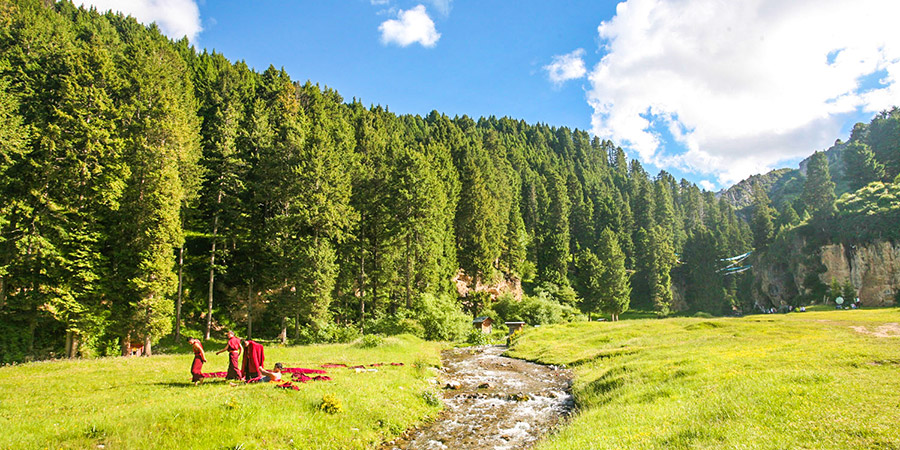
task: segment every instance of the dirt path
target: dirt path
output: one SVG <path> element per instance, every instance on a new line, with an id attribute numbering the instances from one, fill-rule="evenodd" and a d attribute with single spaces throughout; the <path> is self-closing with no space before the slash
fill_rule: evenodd
<path id="1" fill-rule="evenodd" d="M 554 427 L 574 406 L 570 391 L 572 375 L 570 371 L 500 356 L 507 349 L 502 346 L 489 346 L 446 350 L 442 356 L 444 366 L 437 379 L 443 388 L 445 411 L 433 424 L 397 441 L 384 445 L 382 449 L 414 450 L 463 449 L 482 450 L 524 449 L 528 447 Z"/>

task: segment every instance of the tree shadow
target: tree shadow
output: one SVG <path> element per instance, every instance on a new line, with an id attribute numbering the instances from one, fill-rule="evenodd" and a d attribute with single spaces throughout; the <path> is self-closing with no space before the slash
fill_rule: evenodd
<path id="1" fill-rule="evenodd" d="M 150 385 L 176 388 L 197 387 L 190 381 L 161 381 L 157 382 L 149 383 Z M 218 378 L 216 379 L 205 379 L 200 386 L 211 384 L 223 384 L 229 380 Z"/>

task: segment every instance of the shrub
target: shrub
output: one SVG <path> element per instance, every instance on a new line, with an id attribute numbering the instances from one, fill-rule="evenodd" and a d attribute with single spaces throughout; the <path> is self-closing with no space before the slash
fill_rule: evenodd
<path id="1" fill-rule="evenodd" d="M 335 395 L 331 394 L 324 394 L 323 397 L 322 402 L 318 405 L 317 409 L 326 413 L 335 414 L 343 412 L 343 408 L 342 403 Z"/>
<path id="2" fill-rule="evenodd" d="M 471 319 L 460 310 L 455 300 L 446 295 L 436 296 L 429 294 L 425 294 L 420 297 L 417 310 L 419 321 L 424 328 L 424 337 L 429 340 L 459 341 L 464 338 L 471 324 Z"/>
<path id="3" fill-rule="evenodd" d="M 493 311 L 497 314 L 497 318 L 504 322 L 511 321 L 521 321 L 531 325 L 538 325 L 553 324 L 578 320 L 582 317 L 577 309 L 566 305 L 562 305 L 545 295 L 531 296 L 525 295 L 521 301 L 517 301 L 511 296 L 505 296 L 492 306 Z"/>
<path id="4" fill-rule="evenodd" d="M 343 325 L 330 322 L 324 322 L 315 325 L 305 326 L 300 329 L 297 339 L 293 339 L 295 343 L 303 345 L 318 343 L 347 343 L 352 342 L 360 337 L 359 331 L 356 327 Z"/>
<path id="5" fill-rule="evenodd" d="M 366 329 L 367 332 L 391 336 L 403 334 L 409 334 L 425 339 L 425 329 L 420 322 L 411 317 L 412 312 L 404 309 L 397 311 L 397 315 L 390 315 L 384 316 L 370 322 Z"/>
<path id="6" fill-rule="evenodd" d="M 492 336 L 484 333 L 480 330 L 476 329 L 471 329 L 468 335 L 466 340 L 469 344 L 478 345 L 490 345 L 492 342 Z"/>
<path id="7" fill-rule="evenodd" d="M 372 334 L 368 334 L 363 336 L 356 345 L 361 348 L 373 348 L 378 347 L 384 344 L 384 338 L 381 336 Z"/>

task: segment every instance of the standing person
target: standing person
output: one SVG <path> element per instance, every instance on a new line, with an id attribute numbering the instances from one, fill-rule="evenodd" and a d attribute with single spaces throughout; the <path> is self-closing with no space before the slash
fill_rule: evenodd
<path id="1" fill-rule="evenodd" d="M 238 380 L 242 378 L 242 376 L 238 358 L 241 352 L 241 343 L 232 330 L 227 332 L 228 341 L 225 348 L 215 353 L 218 354 L 217 355 L 227 351 L 229 354 L 229 364 L 226 377 L 226 380 Z"/>
<path id="2" fill-rule="evenodd" d="M 203 365 L 206 361 L 204 350 L 200 341 L 195 338 L 188 340 L 191 344 L 194 352 L 194 358 L 191 366 L 192 382 L 196 385 L 200 384 L 203 378 L 201 371 Z"/>
<path id="3" fill-rule="evenodd" d="M 241 374 L 248 380 L 256 378 L 261 375 L 259 369 L 264 365 L 264 353 L 262 345 L 252 340 L 242 340 L 241 342 L 244 349 Z"/>

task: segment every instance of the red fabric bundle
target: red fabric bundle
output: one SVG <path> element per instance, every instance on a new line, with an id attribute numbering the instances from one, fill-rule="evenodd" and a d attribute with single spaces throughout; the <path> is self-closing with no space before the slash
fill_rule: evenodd
<path id="1" fill-rule="evenodd" d="M 393 366 L 404 366 L 404 363 L 390 363 L 392 367 Z"/>
<path id="2" fill-rule="evenodd" d="M 345 364 L 333 363 L 330 363 L 326 364 L 322 364 L 321 367 L 326 368 L 345 368 L 348 366 Z"/>
<path id="3" fill-rule="evenodd" d="M 324 370 L 314 369 L 300 368 L 286 368 L 282 369 L 282 373 L 301 374 L 321 374 L 328 373 Z"/>
<path id="4" fill-rule="evenodd" d="M 278 388 L 288 389 L 292 389 L 298 391 L 299 391 L 299 387 L 298 387 L 294 385 L 290 382 L 288 382 L 275 386 Z"/>
<path id="5" fill-rule="evenodd" d="M 348 367 L 351 369 L 363 369 L 366 367 L 363 365 L 356 365 L 358 366 L 354 366 Z"/>
<path id="6" fill-rule="evenodd" d="M 375 364 L 370 364 L 369 367 L 379 367 L 384 365 L 384 363 L 373 363 Z"/>

